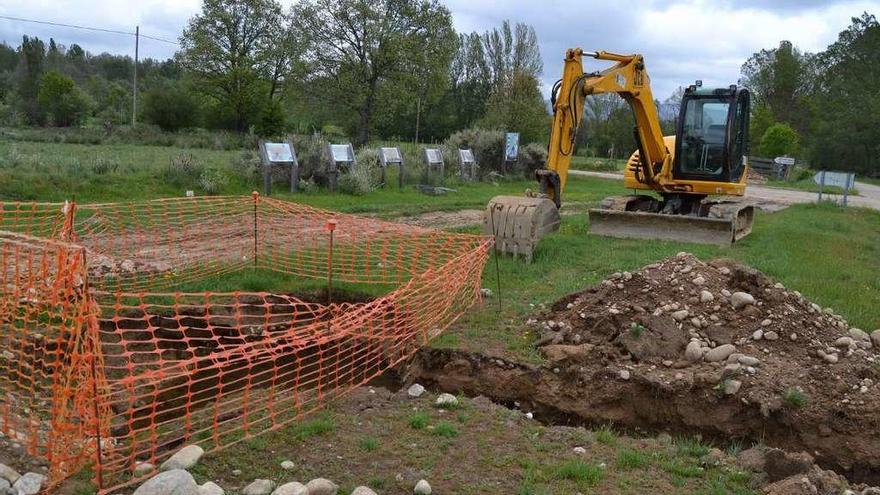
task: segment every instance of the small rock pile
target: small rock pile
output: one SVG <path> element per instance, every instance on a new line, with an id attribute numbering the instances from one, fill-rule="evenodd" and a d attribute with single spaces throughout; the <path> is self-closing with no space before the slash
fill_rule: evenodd
<path id="1" fill-rule="evenodd" d="M 133 495 L 223 495 L 227 492 L 211 480 L 199 486 L 194 478 L 187 470 L 193 468 L 204 454 L 204 450 L 196 445 L 188 445 L 179 450 L 160 466 L 160 472 L 150 478 L 137 488 Z M 267 479 L 256 479 L 238 490 L 242 495 L 338 495 L 339 486 L 327 479 L 317 478 L 309 481 L 305 484 L 293 481 L 277 485 L 275 481 Z M 154 471 L 156 466 L 146 462 L 141 462 L 134 467 L 133 474 L 137 476 L 145 476 Z M 425 480 L 419 480 L 412 491 L 416 495 L 431 495 L 432 491 L 430 484 Z M 364 486 L 357 486 L 350 495 L 378 495 L 371 488 Z M 296 467 L 292 461 L 287 460 L 280 463 L 282 469 L 289 471 Z M 10 492 L 9 495 L 36 495 L 39 490 L 39 484 L 35 491 L 26 491 Z M 448 398 L 444 398 L 443 405 L 453 404 Z M 0 477 L 5 476 L 3 467 L 0 463 Z M 450 395 L 453 401 L 457 404 L 457 399 Z M 441 403 L 438 399 L 437 405 L 441 408 Z M 1 489 L 0 495 L 5 495 Z"/>
<path id="2" fill-rule="evenodd" d="M 28 472 L 23 475 L 11 467 L 4 464 L 0 464 L 0 495 L 38 495 L 47 479 L 45 475 L 33 472 Z"/>

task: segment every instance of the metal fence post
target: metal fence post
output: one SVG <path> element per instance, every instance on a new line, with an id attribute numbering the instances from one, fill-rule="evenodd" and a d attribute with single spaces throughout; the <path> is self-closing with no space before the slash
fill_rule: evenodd
<path id="1" fill-rule="evenodd" d="M 256 271 L 258 264 L 258 210 L 259 194 L 256 190 L 252 192 L 253 204 L 253 267 Z"/>
<path id="2" fill-rule="evenodd" d="M 825 180 L 825 172 L 824 170 L 820 172 L 820 179 L 818 195 L 818 201 L 820 202 L 822 201 L 822 197 Z"/>

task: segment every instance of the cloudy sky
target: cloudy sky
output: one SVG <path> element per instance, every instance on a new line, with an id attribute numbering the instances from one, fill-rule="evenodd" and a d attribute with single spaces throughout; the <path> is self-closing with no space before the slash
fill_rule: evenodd
<path id="1" fill-rule="evenodd" d="M 742 62 L 758 49 L 776 46 L 781 39 L 789 39 L 805 51 L 819 51 L 836 39 L 838 33 L 849 25 L 850 18 L 863 12 L 880 13 L 880 0 L 688 0 L 668 1 L 640 0 L 618 1 L 582 0 L 444 0 L 454 17 L 458 31 L 482 31 L 497 25 L 505 19 L 533 24 L 537 31 L 545 64 L 544 83 L 548 88 L 561 72 L 562 58 L 567 47 L 579 46 L 585 49 L 644 53 L 656 97 L 663 100 L 678 86 L 700 79 L 707 85 L 726 85 L 736 82 Z M 120 0 L 0 0 L 0 15 L 84 25 L 131 32 L 139 24 L 142 33 L 176 41 L 188 18 L 199 11 L 201 0 L 142 0 L 135 2 Z M 61 44 L 78 43 L 88 51 L 133 54 L 133 40 L 126 36 L 39 25 L 0 19 L 0 39 L 17 46 L 23 33 L 46 38 L 53 37 Z M 141 57 L 167 57 L 172 55 L 176 46 L 143 38 L 141 46 Z M 587 68 L 599 68 L 594 60 Z"/>

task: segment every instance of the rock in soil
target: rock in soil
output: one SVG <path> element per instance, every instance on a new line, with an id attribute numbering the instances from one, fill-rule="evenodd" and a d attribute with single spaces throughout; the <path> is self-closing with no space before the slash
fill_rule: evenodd
<path id="1" fill-rule="evenodd" d="M 18 495 L 37 495 L 40 491 L 44 482 L 46 481 L 46 476 L 36 473 L 30 472 L 23 475 L 12 485 L 12 489 L 16 491 Z"/>
<path id="2" fill-rule="evenodd" d="M 275 483 L 273 481 L 265 479 L 256 479 L 242 490 L 242 495 L 270 495 L 275 487 Z"/>
<path id="3" fill-rule="evenodd" d="M 214 483 L 209 481 L 200 486 L 198 493 L 200 495 L 225 495 L 225 491 L 221 487 Z"/>
<path id="4" fill-rule="evenodd" d="M 184 470 L 180 469 L 175 469 L 162 472 L 148 480 L 137 489 L 133 495 L 199 495 L 199 488 L 191 474 Z"/>
<path id="5" fill-rule="evenodd" d="M 453 395 L 448 393 L 444 393 L 436 398 L 435 405 L 438 407 L 453 407 L 458 405 L 458 399 Z"/>
<path id="6" fill-rule="evenodd" d="M 364 486 L 360 486 L 356 488 L 352 491 L 351 495 L 377 495 L 376 492 L 369 488 Z"/>
<path id="7" fill-rule="evenodd" d="M 328 480 L 323 478 L 318 478 L 310 481 L 307 484 L 308 495 L 336 495 L 339 486 Z"/>
<path id="8" fill-rule="evenodd" d="M 407 390 L 407 395 L 412 398 L 417 398 L 421 396 L 425 392 L 425 388 L 421 385 L 417 383 L 413 383 Z"/>
<path id="9" fill-rule="evenodd" d="M 169 458 L 161 466 L 161 470 L 165 471 L 179 469 L 189 469 L 196 465 L 200 459 L 204 455 L 204 451 L 199 445 L 189 445 L 184 447 Z"/>
<path id="10" fill-rule="evenodd" d="M 432 489 L 430 485 L 426 480 L 422 479 L 415 485 L 413 493 L 416 495 L 431 495 Z"/>
<path id="11" fill-rule="evenodd" d="M 309 495 L 309 491 L 306 486 L 298 482 L 289 482 L 281 485 L 272 492 L 272 495 Z"/>
<path id="12" fill-rule="evenodd" d="M 15 483 L 21 476 L 19 473 L 12 468 L 4 464 L 0 464 L 0 478 L 7 480 L 11 484 Z"/>

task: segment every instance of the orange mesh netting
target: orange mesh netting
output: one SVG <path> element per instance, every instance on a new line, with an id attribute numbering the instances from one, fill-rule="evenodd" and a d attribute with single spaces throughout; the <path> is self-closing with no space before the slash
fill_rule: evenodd
<path id="1" fill-rule="evenodd" d="M 53 484 L 92 461 L 101 494 L 141 481 L 132 477 L 132 469 L 138 462 L 160 463 L 184 444 L 197 443 L 210 452 L 295 421 L 407 358 L 478 300 L 481 276 L 492 240 L 480 236 L 449 233 L 325 211 L 255 195 L 251 198 L 231 197 L 170 199 L 128 204 L 0 204 L 0 274 L 2 278 L 0 364 L 0 430 L 48 461 Z M 292 285 L 290 294 L 258 292 L 205 292 L 205 288 L 273 277 Z M 328 300 L 341 292 L 339 285 L 359 292 L 349 303 Z"/>

